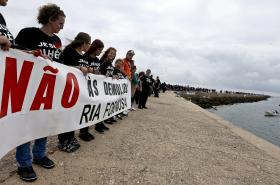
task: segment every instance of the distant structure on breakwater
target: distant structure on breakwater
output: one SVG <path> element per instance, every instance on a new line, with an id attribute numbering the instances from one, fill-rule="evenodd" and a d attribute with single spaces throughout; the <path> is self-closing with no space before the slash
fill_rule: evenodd
<path id="1" fill-rule="evenodd" d="M 242 94 L 238 94 L 232 93 L 233 94 L 225 93 L 208 93 L 200 92 L 192 94 L 189 94 L 185 92 L 181 92 L 180 95 L 186 99 L 198 105 L 203 108 L 213 108 L 213 106 L 226 105 L 228 105 L 238 103 L 243 103 L 256 102 L 268 99 L 271 96 L 266 95 L 256 94 L 250 94 L 246 93 Z"/>
<path id="2" fill-rule="evenodd" d="M 167 88 L 176 92 L 177 92 L 177 94 L 194 103 L 198 105 L 203 108 L 212 108 L 215 106 L 224 105 L 228 105 L 238 103 L 243 103 L 256 102 L 264 100 L 266 100 L 271 96 L 261 94 L 247 93 L 243 92 L 225 91 L 217 91 L 216 89 L 198 88 L 186 86 L 174 85 L 169 85 L 168 83 Z"/>

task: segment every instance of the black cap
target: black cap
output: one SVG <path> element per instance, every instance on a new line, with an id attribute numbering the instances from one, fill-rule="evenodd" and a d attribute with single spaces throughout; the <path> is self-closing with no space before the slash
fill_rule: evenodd
<path id="1" fill-rule="evenodd" d="M 135 55 L 134 51 L 132 50 L 130 50 L 126 53 L 129 54 Z"/>

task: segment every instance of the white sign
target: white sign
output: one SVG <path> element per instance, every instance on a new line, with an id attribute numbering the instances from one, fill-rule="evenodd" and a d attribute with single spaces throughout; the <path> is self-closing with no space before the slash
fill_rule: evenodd
<path id="1" fill-rule="evenodd" d="M 129 80 L 124 79 L 118 80 L 99 75 L 89 74 L 85 77 L 79 69 L 39 58 L 21 51 L 10 49 L 9 52 L 0 51 L 0 150 L 0 158 L 17 146 L 35 139 L 70 131 L 76 130 L 97 123 L 124 111 L 131 107 L 131 93 Z"/>

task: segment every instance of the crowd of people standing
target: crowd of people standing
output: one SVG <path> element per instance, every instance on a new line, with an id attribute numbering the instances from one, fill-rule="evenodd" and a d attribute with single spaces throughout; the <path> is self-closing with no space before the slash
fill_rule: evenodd
<path id="1" fill-rule="evenodd" d="M 154 80 L 149 69 L 145 72 L 136 73 L 137 69 L 133 59 L 135 52 L 132 50 L 128 50 L 124 59 L 119 58 L 115 60 L 117 49 L 113 47 L 109 47 L 99 58 L 104 48 L 104 43 L 99 39 L 92 40 L 90 34 L 84 32 L 80 32 L 72 39 L 74 40 L 62 50 L 62 43 L 60 39 L 57 35 L 64 26 L 66 16 L 63 10 L 58 6 L 54 4 L 48 4 L 40 7 L 37 18 L 38 23 L 41 24 L 41 28 L 30 27 L 21 29 L 15 39 L 8 29 L 4 18 L 0 12 L 0 41 L 1 49 L 6 51 L 10 48 L 20 49 L 28 53 L 34 54 L 36 51 L 42 57 L 46 59 L 79 69 L 85 75 L 89 73 L 97 75 L 102 75 L 116 79 L 128 79 L 131 84 L 131 94 L 132 106 L 130 111 L 135 110 L 135 104 L 138 104 L 138 109 L 147 109 L 146 101 L 154 93 L 155 97 L 159 97 L 159 91 L 161 84 L 158 77 Z M 21 179 L 25 181 L 34 181 L 38 178 L 32 166 L 35 164 L 47 169 L 53 168 L 55 164 L 46 154 L 47 137 L 35 139 L 32 149 L 30 147 L 31 143 L 29 142 L 21 145 L 16 148 L 16 160 L 18 164 L 18 174 Z M 69 153 L 74 152 L 80 148 L 79 142 L 75 137 L 75 130 L 69 132 L 58 134 L 58 147 L 61 151 Z M 129 109 L 104 121 L 94 125 L 95 129 L 99 134 L 110 129 L 104 124 L 112 124 L 117 121 L 128 115 Z M 89 127 L 81 128 L 78 135 L 81 140 L 90 141 L 94 139 L 93 133 L 90 133 Z M 7 6 L 7 0 L 0 0 L 0 6 Z"/>

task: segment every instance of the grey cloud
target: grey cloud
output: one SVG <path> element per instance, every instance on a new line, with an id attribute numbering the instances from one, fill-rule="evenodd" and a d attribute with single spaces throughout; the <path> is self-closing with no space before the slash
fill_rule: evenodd
<path id="1" fill-rule="evenodd" d="M 92 0 L 76 1 L 54 0 L 48 1 L 44 0 L 40 1 L 33 0 L 17 1 L 8 1 L 8 6 L 4 8 L 2 12 L 6 18 L 12 32 L 16 34 L 23 26 L 39 26 L 36 22 L 37 9 L 40 5 L 50 2 L 58 3 L 66 13 L 65 29 L 58 35 L 64 40 L 71 38 L 78 32 L 83 31 L 90 33 L 93 38 L 99 38 L 104 41 L 105 47 L 112 46 L 118 48 L 117 57 L 123 58 L 128 49 L 134 49 L 136 53 L 135 58 L 136 64 L 139 70 L 150 68 L 155 76 L 159 76 L 164 81 L 183 84 L 187 84 L 218 88 L 241 89 L 265 91 L 280 93 L 279 57 L 280 39 L 279 35 L 280 27 L 279 19 L 280 15 L 278 8 L 280 4 L 279 0 L 230 0 L 226 1 L 222 0 L 175 0 L 171 1 L 161 0 L 149 1 L 151 0 L 135 1 L 124 0 L 116 1 L 102 1 Z M 26 6 L 27 2 L 33 6 Z"/>

